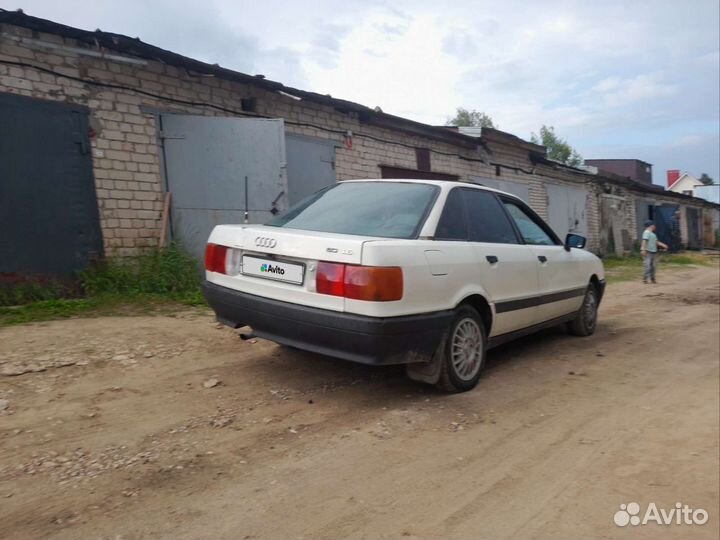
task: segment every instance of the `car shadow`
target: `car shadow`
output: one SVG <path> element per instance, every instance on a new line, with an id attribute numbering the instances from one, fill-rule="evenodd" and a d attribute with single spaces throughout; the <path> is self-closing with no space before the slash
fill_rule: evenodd
<path id="1" fill-rule="evenodd" d="M 332 393 L 352 400 L 351 395 L 357 396 L 364 401 L 369 400 L 381 406 L 388 406 L 400 400 L 421 395 L 449 397 L 453 395 L 438 390 L 432 386 L 414 382 L 407 378 L 404 365 L 374 366 L 359 364 L 319 354 L 277 345 L 272 347 L 267 355 L 263 355 L 253 363 L 252 369 L 264 381 L 272 381 L 273 386 L 291 388 L 303 394 Z M 580 340 L 587 343 L 584 339 L 569 335 L 563 326 L 544 330 L 499 346 L 488 351 L 485 368 L 485 376 L 500 374 L 507 370 L 530 368 L 536 363 L 546 361 L 548 357 L 564 355 L 574 351 L 567 349 L 573 341 Z M 597 334 L 604 334 L 603 329 L 599 324 Z"/>
<path id="2" fill-rule="evenodd" d="M 558 353 L 558 348 L 578 338 L 569 335 L 563 327 L 556 327 L 543 330 L 527 336 L 522 337 L 489 350 L 487 355 L 485 367 L 486 372 L 491 372 L 508 366 L 512 367 L 519 364 L 530 364 L 534 361 L 541 360 L 548 354 Z M 538 358 L 540 354 L 543 358 Z"/>

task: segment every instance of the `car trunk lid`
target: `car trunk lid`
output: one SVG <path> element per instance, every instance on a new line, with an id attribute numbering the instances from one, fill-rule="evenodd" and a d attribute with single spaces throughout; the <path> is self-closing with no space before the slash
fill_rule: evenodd
<path id="1" fill-rule="evenodd" d="M 288 257 L 294 259 L 360 264 L 362 259 L 362 251 L 363 243 L 372 239 L 368 237 L 290 229 L 260 225 L 221 225 L 214 230 L 210 240 L 211 242 L 242 250 L 249 253 L 268 255 L 275 257 Z"/>

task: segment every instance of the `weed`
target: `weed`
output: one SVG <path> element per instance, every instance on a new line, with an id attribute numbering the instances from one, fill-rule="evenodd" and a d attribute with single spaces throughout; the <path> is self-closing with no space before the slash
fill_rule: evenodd
<path id="1" fill-rule="evenodd" d="M 15 287 L 0 288 L 0 326 L 5 325 L 72 317 L 160 311 L 167 311 L 179 306 L 202 306 L 206 305 L 200 289 L 201 277 L 197 262 L 176 244 L 167 248 L 142 254 L 132 257 L 109 259 L 96 263 L 79 273 L 77 281 L 71 285 L 52 282 L 31 282 L 15 283 Z"/>
<path id="2" fill-rule="evenodd" d="M 0 306 L 10 306 L 24 304 L 32 302 L 68 297 L 77 297 L 80 293 L 80 287 L 71 280 L 52 279 L 38 276 L 31 276 L 3 275 L 0 281 Z"/>
<path id="3" fill-rule="evenodd" d="M 199 292 L 200 286 L 200 274 L 197 261 L 176 245 L 128 258 L 108 259 L 88 268 L 80 274 L 80 280 L 87 295 L 112 294 L 132 296 L 140 294 L 165 294 L 174 295 Z"/>

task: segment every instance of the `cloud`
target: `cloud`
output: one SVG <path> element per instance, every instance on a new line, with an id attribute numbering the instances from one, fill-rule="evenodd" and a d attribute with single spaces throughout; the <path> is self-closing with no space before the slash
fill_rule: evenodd
<path id="1" fill-rule="evenodd" d="M 623 107 L 634 104 L 640 101 L 646 101 L 675 95 L 679 89 L 679 84 L 669 80 L 665 80 L 659 74 L 643 74 L 624 79 L 613 77 L 603 80 L 595 86 L 596 92 L 602 96 L 605 105 L 611 107 Z"/>
<path id="2" fill-rule="evenodd" d="M 378 25 L 378 29 L 383 33 L 388 35 L 401 36 L 404 32 L 406 30 L 406 26 L 402 25 L 396 25 L 383 23 L 383 24 Z"/>
<path id="3" fill-rule="evenodd" d="M 367 48 L 363 50 L 364 54 L 377 58 L 384 58 L 387 56 L 386 54 L 370 48 Z"/>
<path id="4" fill-rule="evenodd" d="M 688 135 L 685 135 L 678 138 L 671 143 L 671 146 L 680 147 L 691 147 L 700 145 L 704 142 L 705 138 L 704 136 L 696 134 L 692 134 Z"/>
<path id="5" fill-rule="evenodd" d="M 342 38 L 348 31 L 347 27 L 345 27 L 338 25 L 328 25 L 319 33 L 318 33 L 312 41 L 312 44 L 320 49 L 324 49 L 335 53 L 339 52 Z"/>
<path id="6" fill-rule="evenodd" d="M 318 64 L 327 69 L 334 69 L 337 65 L 342 42 L 350 30 L 349 26 L 338 24 L 327 23 L 320 25 L 313 39 L 307 54 L 315 58 Z"/>
<path id="7" fill-rule="evenodd" d="M 473 35 L 462 30 L 457 30 L 446 35 L 442 42 L 442 49 L 446 54 L 454 56 L 460 59 L 464 59 L 474 56 L 478 50 L 477 44 Z"/>
<path id="8" fill-rule="evenodd" d="M 384 111 L 431 121 L 428 112 L 434 110 L 439 113 L 438 103 L 453 104 L 448 112 L 452 111 L 460 99 L 454 89 L 454 81 L 457 74 L 457 68 L 454 61 L 449 61 L 442 51 L 442 35 L 435 31 L 437 21 L 435 16 L 427 14 L 405 22 L 406 30 L 401 34 L 387 34 L 383 29 L 383 25 L 397 23 L 395 14 L 380 9 L 359 21 L 345 38 L 336 69 L 327 69 L 311 58 L 306 58 L 304 64 L 306 72 L 319 88 L 332 88 L 332 94 L 373 106 L 380 106 Z M 446 117 L 444 111 L 436 123 L 442 123 Z"/>

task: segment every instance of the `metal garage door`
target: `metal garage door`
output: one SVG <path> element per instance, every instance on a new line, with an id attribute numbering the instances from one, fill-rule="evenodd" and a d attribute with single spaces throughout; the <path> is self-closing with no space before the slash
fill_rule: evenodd
<path id="1" fill-rule="evenodd" d="M 529 194 L 529 186 L 522 183 L 502 180 L 490 179 L 481 177 L 471 176 L 470 178 L 471 182 L 486 186 L 491 188 L 500 190 L 515 195 L 528 204 L 530 203 Z"/>
<path id="2" fill-rule="evenodd" d="M 83 107 L 4 94 L 0 94 L 0 205 L 0 274 L 27 274 L 68 276 L 85 267 L 89 259 L 102 254 L 102 242 L 88 137 L 88 112 Z"/>
<path id="3" fill-rule="evenodd" d="M 679 206 L 670 204 L 661 204 L 653 208 L 653 220 L 656 226 L 656 234 L 659 240 L 669 245 L 671 251 L 676 251 L 682 248 L 681 230 L 679 220 Z"/>
<path id="4" fill-rule="evenodd" d="M 319 190 L 336 183 L 335 164 L 335 142 L 300 135 L 287 134 L 285 138 L 287 161 L 288 194 L 289 204 L 293 205 Z"/>
<path id="5" fill-rule="evenodd" d="M 161 120 L 167 187 L 172 195 L 171 223 L 173 239 L 179 242 L 191 253 L 201 260 L 208 237 L 215 225 L 226 223 L 244 223 L 246 208 L 249 223 L 262 223 L 271 218 L 273 209 L 281 211 L 287 208 L 287 182 L 285 164 L 284 126 L 282 120 L 246 118 L 222 118 L 179 115 L 161 115 Z"/>
<path id="6" fill-rule="evenodd" d="M 711 247 L 715 245 L 715 239 L 712 216 L 710 209 L 706 209 L 702 211 L 703 225 L 703 247 Z"/>
<path id="7" fill-rule="evenodd" d="M 585 188 L 555 184 L 545 184 L 548 202 L 548 220 L 551 227 L 562 240 L 569 231 L 586 236 L 588 231 L 586 213 L 587 190 Z"/>
<path id="8" fill-rule="evenodd" d="M 650 200 L 642 199 L 636 199 L 636 232 L 639 243 L 645 228 L 644 224 L 646 221 L 654 219 L 654 210 L 655 202 Z"/>
<path id="9" fill-rule="evenodd" d="M 703 245 L 702 228 L 701 221 L 700 210 L 696 208 L 686 207 L 687 232 L 688 236 L 687 245 L 687 249 L 702 249 Z"/>

